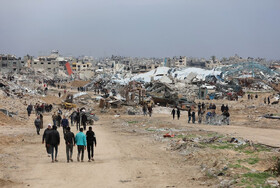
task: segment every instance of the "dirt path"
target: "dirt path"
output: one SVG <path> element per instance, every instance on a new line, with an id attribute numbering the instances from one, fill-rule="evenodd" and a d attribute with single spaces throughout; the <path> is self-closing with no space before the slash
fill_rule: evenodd
<path id="1" fill-rule="evenodd" d="M 3 150 L 10 155 L 10 158 L 6 158 L 6 170 L 3 175 L 7 179 L 13 180 L 13 187 L 103 187 L 197 187 L 201 187 L 200 182 L 195 181 L 195 178 L 201 177 L 197 166 L 182 165 L 182 156 L 168 152 L 163 148 L 161 143 L 157 143 L 149 138 L 119 132 L 113 129 L 109 126 L 110 120 L 101 122 L 94 126 L 94 130 L 97 136 L 97 145 L 95 158 L 95 162 L 87 162 L 87 151 L 85 154 L 85 162 L 81 163 L 76 161 L 77 147 L 74 148 L 73 163 L 66 163 L 65 145 L 62 139 L 59 149 L 58 158 L 59 162 L 55 163 L 51 163 L 51 159 L 47 155 L 44 147 L 41 143 L 41 137 L 34 134 L 29 138 L 27 142 L 20 147 L 12 146 Z M 49 122 L 50 117 L 44 117 L 46 122 Z M 28 131 L 35 131 L 32 125 Z M 6 187 L 12 186 L 8 181 Z M 62 137 L 62 131 L 60 127 L 59 131 Z M 78 131 L 74 130 L 75 134 Z"/>
<path id="2" fill-rule="evenodd" d="M 201 125 L 197 125 L 193 126 L 192 124 L 192 127 L 198 127 L 205 130 L 217 132 L 223 134 L 229 134 L 235 137 L 240 137 L 259 143 L 275 147 L 280 147 L 280 130 L 273 129 L 255 128 L 246 127 L 238 126 L 231 126 L 233 125 L 227 126 L 219 126 Z"/>

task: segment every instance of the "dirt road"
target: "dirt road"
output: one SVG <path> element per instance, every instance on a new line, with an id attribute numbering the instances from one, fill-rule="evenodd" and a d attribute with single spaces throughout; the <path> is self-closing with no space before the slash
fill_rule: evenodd
<path id="1" fill-rule="evenodd" d="M 73 163 L 66 163 L 65 144 L 62 135 L 62 129 L 58 128 L 61 135 L 61 144 L 59 148 L 58 158 L 59 162 L 55 163 L 51 163 L 51 159 L 47 156 L 44 145 L 41 142 L 42 137 L 35 134 L 35 129 L 33 123 L 34 117 L 30 118 L 27 126 L 18 127 L 0 127 L 1 144 L 0 153 L 0 157 L 2 162 L 0 183 L 1 187 L 108 187 L 200 187 L 207 186 L 204 182 L 203 178 L 206 174 L 202 174 L 199 164 L 189 164 L 184 157 L 175 152 L 166 151 L 166 143 L 156 141 L 149 135 L 141 134 L 137 131 L 127 132 L 122 128 L 113 126 L 112 116 L 108 115 L 103 117 L 93 128 L 97 136 L 97 146 L 95 149 L 95 162 L 87 162 L 87 152 L 85 152 L 85 159 L 83 163 L 77 162 L 76 158 L 77 154 L 77 147 L 74 148 Z M 176 120 L 172 120 L 165 115 L 156 114 L 153 118 L 158 119 L 161 126 L 168 124 L 182 128 L 186 128 L 190 127 L 243 137 L 260 143 L 280 147 L 278 142 L 280 130 L 271 129 L 253 128 L 238 126 L 215 126 L 192 124 L 187 124 L 185 119 Z M 5 143 L 11 142 L 16 138 L 18 142 L 5 148 Z M 50 116 L 44 116 L 45 122 L 50 122 Z M 7 135 L 19 135 L 14 138 L 10 137 L 5 141 Z M 143 116 L 135 117 L 138 121 Z M 74 133 L 78 133 L 73 126 Z M 123 117 L 126 118 L 133 116 Z"/>
<path id="2" fill-rule="evenodd" d="M 65 144 L 63 139 L 59 148 L 58 158 L 59 162 L 55 163 L 51 163 L 51 159 L 47 155 L 43 144 L 41 144 L 41 137 L 34 134 L 27 138 L 20 147 L 18 145 L 2 149 L 11 157 L 5 158 L 7 166 L 5 166 L 2 176 L 12 181 L 2 183 L 4 187 L 39 187 L 135 187 L 200 187 L 201 182 L 194 181 L 193 177 L 199 178 L 200 174 L 197 166 L 182 165 L 182 157 L 177 154 L 173 154 L 166 151 L 162 144 L 158 143 L 147 137 L 135 136 L 119 132 L 110 128 L 110 121 L 101 121 L 96 125 L 94 125 L 94 130 L 97 136 L 97 144 L 95 158 L 95 162 L 87 162 L 87 151 L 85 154 L 85 162 L 81 163 L 76 161 L 77 147 L 74 148 L 74 162 L 66 164 Z M 36 133 L 31 121 L 30 128 L 24 131 L 31 131 Z M 50 117 L 45 117 L 45 122 L 49 122 Z M 62 139 L 62 131 L 60 127 L 59 131 Z M 78 131 L 74 130 L 75 134 Z"/>
<path id="3" fill-rule="evenodd" d="M 202 125 L 197 125 L 194 127 L 198 127 L 205 130 L 217 132 L 223 134 L 229 134 L 235 137 L 241 137 L 246 139 L 251 140 L 254 142 L 263 144 L 275 147 L 279 147 L 280 149 L 280 130 L 272 129 L 256 128 L 237 126 L 231 126 L 233 125 L 227 126 L 220 126 Z"/>

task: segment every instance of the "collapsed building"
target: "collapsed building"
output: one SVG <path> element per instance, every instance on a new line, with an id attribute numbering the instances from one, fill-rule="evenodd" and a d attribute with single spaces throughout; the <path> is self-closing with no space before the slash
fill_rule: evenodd
<path id="1" fill-rule="evenodd" d="M 239 63 L 210 70 L 198 68 L 179 68 L 159 67 L 148 72 L 134 75 L 126 72 L 120 73 L 108 72 L 97 75 L 90 83 L 85 86 L 90 90 L 98 89 L 108 95 L 105 96 L 114 96 L 119 95 L 117 100 L 122 102 L 122 104 L 135 104 L 131 102 L 133 101 L 136 103 L 141 104 L 145 101 L 153 100 L 155 104 L 166 106 L 169 105 L 180 106 L 182 107 L 191 105 L 197 99 L 221 99 L 236 100 L 244 95 L 246 91 L 251 90 L 257 91 L 268 90 L 274 90 L 279 92 L 279 82 L 280 80 L 279 73 L 272 70 L 256 62 L 248 62 L 244 63 Z"/>

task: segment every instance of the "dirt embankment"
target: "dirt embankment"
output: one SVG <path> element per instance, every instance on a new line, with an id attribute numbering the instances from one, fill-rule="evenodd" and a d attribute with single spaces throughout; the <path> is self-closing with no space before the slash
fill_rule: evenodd
<path id="1" fill-rule="evenodd" d="M 82 87 L 88 83 L 89 83 L 89 81 L 77 80 L 76 80 L 72 82 L 71 85 L 73 87 Z"/>
<path id="2" fill-rule="evenodd" d="M 14 126 L 18 125 L 22 125 L 22 122 L 15 119 L 6 115 L 2 112 L 0 112 L 0 126 L 10 125 L 14 125 Z"/>
<path id="3" fill-rule="evenodd" d="M 57 96 L 53 96 L 47 95 L 49 96 L 42 97 L 41 100 L 48 104 L 60 104 L 62 100 L 62 99 Z"/>

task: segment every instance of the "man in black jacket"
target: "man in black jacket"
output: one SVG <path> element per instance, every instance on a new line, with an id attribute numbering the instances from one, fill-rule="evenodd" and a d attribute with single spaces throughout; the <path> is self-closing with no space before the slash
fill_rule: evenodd
<path id="1" fill-rule="evenodd" d="M 180 115 L 180 110 L 177 106 L 177 117 L 179 121 Z"/>
<path id="2" fill-rule="evenodd" d="M 57 117 L 56 115 L 57 126 L 60 127 L 62 118 L 60 113 L 58 113 Z"/>
<path id="3" fill-rule="evenodd" d="M 33 109 L 33 107 L 30 103 L 30 105 L 28 105 L 27 109 L 28 117 L 30 117 L 30 115 Z"/>
<path id="4" fill-rule="evenodd" d="M 175 109 L 174 107 L 171 113 L 173 116 L 173 121 L 175 117 L 175 112 L 176 114 Z"/>
<path id="5" fill-rule="evenodd" d="M 37 117 L 34 122 L 34 126 L 35 124 L 37 134 L 40 135 L 40 131 L 41 121 L 40 116 L 37 116 Z"/>
<path id="6" fill-rule="evenodd" d="M 190 123 L 192 117 L 191 108 L 189 108 L 188 113 L 188 123 Z"/>
<path id="7" fill-rule="evenodd" d="M 86 112 L 84 112 L 81 117 L 81 120 L 84 130 L 86 130 L 87 118 L 86 114 L 84 113 Z"/>
<path id="8" fill-rule="evenodd" d="M 76 116 L 75 118 L 77 131 L 80 130 L 80 112 L 78 107 L 77 111 Z"/>
<path id="9" fill-rule="evenodd" d="M 46 150 L 47 152 L 49 158 L 51 153 L 49 143 L 48 144 L 47 139 L 49 135 L 49 134 L 52 130 L 52 128 L 51 124 L 48 124 L 48 126 L 45 130 L 42 138 L 42 143 L 43 145 L 45 141 Z"/>
<path id="10" fill-rule="evenodd" d="M 73 146 L 75 146 L 75 137 L 74 133 L 70 131 L 71 129 L 72 128 L 68 127 L 66 128 L 66 132 L 64 136 L 66 147 L 66 153 L 67 159 L 67 163 L 69 163 L 69 159 L 72 163 L 73 161 L 72 157 L 73 151 Z"/>
<path id="11" fill-rule="evenodd" d="M 51 132 L 50 132 L 48 137 L 47 139 L 47 143 L 49 143 L 51 150 L 52 162 L 54 162 L 54 158 L 53 153 L 54 155 L 54 148 L 55 150 L 55 161 L 58 162 L 57 158 L 58 146 L 60 143 L 60 136 L 56 126 L 53 126 L 53 128 Z"/>
<path id="12" fill-rule="evenodd" d="M 221 107 L 221 112 L 223 113 L 225 109 L 225 105 L 223 103 Z"/>
<path id="13" fill-rule="evenodd" d="M 93 159 L 94 153 L 94 144 L 96 148 L 97 141 L 96 143 L 96 139 L 95 134 L 92 130 L 92 127 L 89 127 L 89 129 L 86 133 L 87 144 L 88 158 L 89 159 L 88 162 L 91 162 L 91 160 L 94 161 L 94 157 Z"/>

